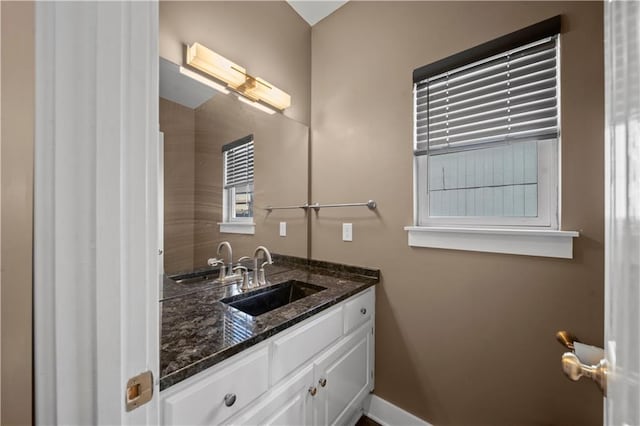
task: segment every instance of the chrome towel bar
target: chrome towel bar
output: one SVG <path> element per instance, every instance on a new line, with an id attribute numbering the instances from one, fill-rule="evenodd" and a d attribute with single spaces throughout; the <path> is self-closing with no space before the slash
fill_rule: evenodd
<path id="1" fill-rule="evenodd" d="M 306 203 L 303 205 L 274 207 L 270 206 L 264 208 L 269 212 L 275 210 L 294 209 L 298 209 L 298 208 L 306 210 L 312 207 L 316 212 L 322 208 L 352 207 L 356 207 L 365 206 L 372 210 L 377 208 L 377 204 L 374 200 L 370 200 L 363 203 L 353 203 L 331 204 L 323 204 L 315 203 L 310 205 Z"/>
<path id="2" fill-rule="evenodd" d="M 370 200 L 363 203 L 354 203 L 332 204 L 323 204 L 315 203 L 309 206 L 317 211 L 322 208 L 350 207 L 356 207 L 365 206 L 372 210 L 377 208 L 377 204 L 374 200 Z"/>
<path id="3" fill-rule="evenodd" d="M 282 206 L 276 207 L 268 206 L 264 208 L 269 212 L 273 211 L 274 210 L 296 209 L 304 209 L 304 210 L 308 209 L 309 206 L 306 202 L 304 205 L 290 206 Z"/>

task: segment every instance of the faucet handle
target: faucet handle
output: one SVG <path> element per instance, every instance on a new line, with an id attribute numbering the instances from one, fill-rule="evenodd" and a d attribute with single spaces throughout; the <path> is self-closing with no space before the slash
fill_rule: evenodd
<path id="1" fill-rule="evenodd" d="M 244 291 L 250 289 L 249 277 L 248 268 L 242 265 L 238 265 L 233 268 L 233 272 L 240 271 L 240 275 L 242 276 L 242 283 L 239 290 Z"/>
<path id="2" fill-rule="evenodd" d="M 267 283 L 264 268 L 260 268 L 258 274 L 258 285 L 266 285 Z"/>
<path id="3" fill-rule="evenodd" d="M 208 266 L 216 266 L 219 264 L 223 264 L 224 266 L 224 262 L 222 259 L 214 258 L 209 258 L 207 262 Z"/>

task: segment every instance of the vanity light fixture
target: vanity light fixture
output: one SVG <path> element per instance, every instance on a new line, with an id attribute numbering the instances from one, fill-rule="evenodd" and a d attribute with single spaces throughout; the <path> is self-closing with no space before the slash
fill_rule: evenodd
<path id="1" fill-rule="evenodd" d="M 246 70 L 238 65 L 198 43 L 195 43 L 187 47 L 186 54 L 186 63 L 191 66 L 200 70 L 224 82 L 231 87 L 235 89 L 244 84 L 246 80 Z"/>
<path id="2" fill-rule="evenodd" d="M 270 115 L 275 114 L 276 111 L 266 106 L 259 103 L 246 98 L 244 96 L 238 95 L 238 99 L 242 102 L 252 106 Z"/>
<path id="3" fill-rule="evenodd" d="M 289 107 L 291 103 L 291 99 L 290 95 L 260 78 L 247 75 L 247 81 L 238 90 L 247 97 L 255 101 L 261 101 L 273 106 L 279 110 L 283 110 Z"/>
<path id="4" fill-rule="evenodd" d="M 252 105 L 258 107 L 253 103 L 263 106 L 257 102 L 262 102 L 272 106 L 279 110 L 283 110 L 287 108 L 291 105 L 291 99 L 290 95 L 274 86 L 261 78 L 252 76 L 246 73 L 245 69 L 198 43 L 187 46 L 186 53 L 186 64 L 204 72 L 225 83 L 231 88 L 251 101 L 253 101 Z"/>

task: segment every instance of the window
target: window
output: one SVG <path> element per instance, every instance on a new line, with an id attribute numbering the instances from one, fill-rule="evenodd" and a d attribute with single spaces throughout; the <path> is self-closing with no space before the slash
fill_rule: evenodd
<path id="1" fill-rule="evenodd" d="M 557 180 L 558 120 L 557 37 L 551 37 L 429 78 L 415 84 L 416 161 L 419 191 L 419 224 L 430 225 L 442 224 L 519 226 L 518 225 L 557 227 Z"/>
<path id="2" fill-rule="evenodd" d="M 519 229 L 551 231 L 559 229 L 559 100 L 559 16 L 414 71 L 414 151 L 415 183 L 415 226 L 408 229 L 452 227 L 462 229 Z"/>
<path id="3" fill-rule="evenodd" d="M 223 194 L 223 222 L 221 226 L 221 232 L 253 233 L 254 175 L 254 149 L 253 134 L 223 146 L 223 169 L 224 173 L 223 180 L 224 189 Z M 244 225 L 251 226 L 251 229 L 242 226 Z"/>

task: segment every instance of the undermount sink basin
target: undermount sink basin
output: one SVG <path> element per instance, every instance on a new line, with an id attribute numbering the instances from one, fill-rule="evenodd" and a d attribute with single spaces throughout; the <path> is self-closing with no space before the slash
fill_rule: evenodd
<path id="1" fill-rule="evenodd" d="M 258 316 L 326 289 L 327 288 L 315 285 L 293 280 L 263 289 L 254 291 L 244 295 L 229 297 L 220 301 L 224 303 L 252 316 Z"/>

